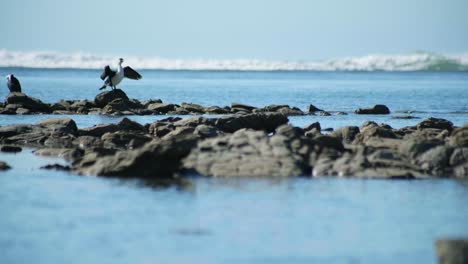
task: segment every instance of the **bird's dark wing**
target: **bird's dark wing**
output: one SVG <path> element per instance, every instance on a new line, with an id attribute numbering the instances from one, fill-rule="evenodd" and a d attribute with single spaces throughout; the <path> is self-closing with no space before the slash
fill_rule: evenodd
<path id="1" fill-rule="evenodd" d="M 102 73 L 100 77 L 103 80 L 105 80 L 106 77 L 111 77 L 111 78 L 115 76 L 116 72 L 112 70 L 111 69 L 109 65 L 108 65 L 104 67 L 104 71 Z"/>
<path id="2" fill-rule="evenodd" d="M 7 83 L 8 89 L 9 87 L 10 92 L 21 92 L 21 86 L 19 80 L 13 76 L 12 75 L 10 79 Z"/>
<path id="3" fill-rule="evenodd" d="M 142 76 L 137 72 L 130 67 L 126 66 L 128 67 L 124 67 L 124 76 L 127 78 L 135 80 L 138 80 L 142 78 Z"/>

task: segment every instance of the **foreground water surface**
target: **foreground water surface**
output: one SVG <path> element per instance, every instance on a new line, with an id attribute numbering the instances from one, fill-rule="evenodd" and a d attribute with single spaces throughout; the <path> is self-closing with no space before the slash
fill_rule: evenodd
<path id="1" fill-rule="evenodd" d="M 281 180 L 252 179 L 228 180 L 194 177 L 177 186 L 159 187 L 143 182 L 78 176 L 63 172 L 39 170 L 42 165 L 64 161 L 33 156 L 28 148 L 17 154 L 0 153 L 0 159 L 9 163 L 14 169 L 0 173 L 0 253 L 3 263 L 152 263 L 156 261 L 166 263 L 196 262 L 229 263 L 247 262 L 258 263 L 436 263 L 433 245 L 435 238 L 468 237 L 468 183 L 442 179 L 409 181 L 397 180 L 356 180 L 329 178 L 320 179 L 300 178 Z M 368 119 L 397 127 L 412 125 L 429 116 L 445 118 L 460 126 L 468 122 L 468 78 L 466 73 L 446 73 L 414 72 L 410 73 L 278 72 L 142 71 L 144 79 L 138 82 L 124 81 L 122 87 L 130 97 L 142 100 L 156 98 L 175 103 L 190 102 L 206 105 L 229 105 L 232 101 L 261 106 L 272 104 L 288 104 L 304 109 L 310 103 L 326 110 L 348 112 L 345 116 L 316 117 L 312 116 L 290 117 L 290 123 L 300 126 L 318 121 L 325 127 L 335 128 L 346 125 L 359 125 Z M 48 103 L 64 99 L 93 99 L 100 85 L 99 70 L 0 69 L 0 74 L 5 75 L 13 71 L 20 80 L 26 93 Z M 355 108 L 385 103 L 393 112 L 387 116 L 359 116 L 351 113 Z M 80 127 L 109 122 L 117 122 L 122 118 L 94 115 L 71 116 Z M 0 125 L 35 122 L 51 116 L 47 115 L 0 116 Z M 149 123 L 167 116 L 133 116 L 129 118 L 142 123 Z M 409 110 L 419 119 L 407 120 L 391 119 Z M 1 88 L 0 97 L 6 96 L 6 88 Z"/>

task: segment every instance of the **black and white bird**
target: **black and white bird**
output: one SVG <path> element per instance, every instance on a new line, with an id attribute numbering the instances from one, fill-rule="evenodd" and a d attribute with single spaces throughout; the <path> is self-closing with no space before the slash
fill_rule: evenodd
<path id="1" fill-rule="evenodd" d="M 8 88 L 10 92 L 21 92 L 21 86 L 19 80 L 12 74 L 10 74 L 6 76 L 7 84 Z"/>
<path id="2" fill-rule="evenodd" d="M 128 66 L 122 68 L 123 59 L 121 58 L 120 58 L 118 63 L 118 67 L 117 71 L 112 70 L 109 65 L 105 66 L 104 69 L 103 73 L 101 75 L 101 79 L 105 81 L 103 85 L 100 89 L 101 90 L 107 88 L 105 87 L 110 87 L 116 90 L 116 86 L 125 78 L 133 79 L 134 80 L 138 80 L 142 78 L 142 76 L 137 72 L 130 67 Z"/>

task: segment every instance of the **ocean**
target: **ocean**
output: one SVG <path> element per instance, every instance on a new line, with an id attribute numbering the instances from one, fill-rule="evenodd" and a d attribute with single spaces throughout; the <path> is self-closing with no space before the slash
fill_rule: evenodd
<path id="1" fill-rule="evenodd" d="M 282 180 L 260 179 L 211 179 L 192 175 L 185 186 L 154 187 L 139 181 L 76 176 L 65 172 L 39 170 L 42 165 L 64 161 L 60 159 L 33 156 L 30 149 L 25 149 L 19 154 L 0 153 L 0 159 L 9 163 L 14 168 L 0 174 L 0 255 L 3 263 L 184 263 L 188 262 L 233 263 L 437 263 L 433 245 L 437 238 L 468 237 L 468 186 L 467 182 L 445 179 L 419 180 L 368 180 L 300 177 Z M 199 104 L 224 106 L 236 102 L 258 106 L 274 104 L 288 104 L 305 110 L 309 103 L 328 111 L 342 111 L 347 115 L 289 117 L 291 125 L 302 126 L 318 121 L 323 128 L 336 128 L 347 125 L 359 125 L 368 119 L 397 128 L 416 124 L 428 117 L 446 118 L 458 126 L 468 123 L 468 73 L 464 71 L 416 70 L 384 71 L 251 70 L 209 70 L 137 69 L 144 76 L 140 81 L 124 80 L 119 86 L 129 97 L 144 100 L 158 98 L 171 103 L 191 102 Z M 102 83 L 99 69 L 70 69 L 1 67 L 0 75 L 14 74 L 20 79 L 24 92 L 45 102 L 53 102 L 63 99 L 93 99 Z M 122 117 L 91 115 L 71 115 L 80 128 L 108 122 L 118 122 Z M 385 103 L 391 110 L 391 115 L 375 116 L 354 115 L 354 109 Z M 52 115 L 0 116 L 0 125 L 37 122 Z M 141 123 L 150 123 L 168 116 L 127 116 Z M 6 97 L 8 89 L 3 84 L 0 97 Z M 409 114 L 417 119 L 394 119 Z"/>

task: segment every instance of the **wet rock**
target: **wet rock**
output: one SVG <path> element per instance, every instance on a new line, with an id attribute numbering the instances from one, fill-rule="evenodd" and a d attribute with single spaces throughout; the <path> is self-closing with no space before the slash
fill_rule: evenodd
<path id="1" fill-rule="evenodd" d="M 116 98 L 118 99 L 115 99 L 110 102 L 103 107 L 102 112 L 104 114 L 110 114 L 119 111 L 126 111 L 130 109 L 130 105 L 128 99 Z"/>
<path id="2" fill-rule="evenodd" d="M 244 104 L 236 103 L 232 103 L 231 106 L 231 111 L 235 113 L 238 112 L 242 112 L 251 113 L 256 107 Z"/>
<path id="3" fill-rule="evenodd" d="M 72 143 L 75 138 L 75 136 L 73 135 L 60 132 L 53 132 L 47 135 L 46 134 L 45 140 L 41 144 L 47 147 L 58 148 L 69 148 L 73 147 L 73 143 Z"/>
<path id="4" fill-rule="evenodd" d="M 302 128 L 305 131 L 303 132 L 307 132 L 310 131 L 314 129 L 318 131 L 319 133 L 321 130 L 321 126 L 319 122 L 315 122 L 313 123 L 312 123 Z"/>
<path id="5" fill-rule="evenodd" d="M 310 113 L 312 113 L 324 111 L 324 110 L 318 108 L 311 104 L 307 107 L 307 112 Z"/>
<path id="6" fill-rule="evenodd" d="M 361 127 L 360 132 L 361 133 L 357 134 L 353 143 L 356 144 L 360 143 L 364 143 L 371 138 L 375 137 L 382 138 L 397 138 L 396 134 L 390 129 L 388 129 L 378 126 L 372 125 L 369 125 Z"/>
<path id="7" fill-rule="evenodd" d="M 419 119 L 419 117 L 409 115 L 406 115 L 402 116 L 394 116 L 390 118 L 395 119 L 406 119 L 404 120 L 413 119 Z"/>
<path id="8" fill-rule="evenodd" d="M 38 149 L 33 152 L 35 155 L 40 156 L 60 157 L 63 158 L 68 161 L 72 161 L 79 158 L 83 156 L 84 152 L 83 150 L 79 149 L 59 148 L 41 148 L 43 149 Z"/>
<path id="9" fill-rule="evenodd" d="M 384 105 L 376 105 L 370 108 L 360 108 L 356 110 L 355 111 L 356 114 L 390 114 L 390 111 L 388 107 Z"/>
<path id="10" fill-rule="evenodd" d="M 453 152 L 450 158 L 449 163 L 452 166 L 456 166 L 465 162 L 468 162 L 468 148 L 456 148 Z"/>
<path id="11" fill-rule="evenodd" d="M 252 114 L 232 116 L 227 116 L 218 118 L 215 123 L 215 126 L 222 131 L 230 133 L 234 132 L 240 129 L 247 128 L 255 130 L 264 130 L 268 132 L 272 132 L 279 126 L 288 123 L 288 118 L 282 114 L 276 113 L 255 113 L 257 114 Z"/>
<path id="12" fill-rule="evenodd" d="M 31 110 L 24 108 L 21 107 L 16 109 L 16 114 L 21 115 L 25 115 L 32 114 Z"/>
<path id="13" fill-rule="evenodd" d="M 226 114 L 230 112 L 230 109 L 228 110 L 224 108 L 222 108 L 218 106 L 213 106 L 205 108 L 206 113 L 211 114 Z"/>
<path id="14" fill-rule="evenodd" d="M 203 124 L 206 125 L 214 125 L 215 122 L 213 120 L 202 117 L 196 116 L 194 117 L 186 118 L 173 122 L 173 125 L 177 127 L 185 127 L 187 126 L 195 128 L 196 127 Z"/>
<path id="15" fill-rule="evenodd" d="M 468 125 L 465 125 L 465 126 L 458 128 L 457 128 L 453 131 L 449 141 L 451 145 L 461 147 L 468 147 Z"/>
<path id="16" fill-rule="evenodd" d="M 40 167 L 40 169 L 52 170 L 69 171 L 71 170 L 71 167 L 66 165 L 62 165 L 57 163 L 53 164 L 50 164 Z"/>
<path id="17" fill-rule="evenodd" d="M 175 110 L 176 106 L 175 104 L 159 103 L 154 103 L 147 106 L 147 109 L 158 113 L 167 113 Z"/>
<path id="18" fill-rule="evenodd" d="M 401 144 L 398 150 L 400 154 L 411 159 L 413 159 L 417 157 L 427 151 L 438 146 L 443 145 L 443 142 L 442 142 L 435 140 L 429 140 L 414 139 L 410 140 L 406 140 L 404 144 Z"/>
<path id="19" fill-rule="evenodd" d="M 34 112 L 48 113 L 51 112 L 50 108 L 49 106 L 38 99 L 34 98 L 28 96 L 23 93 L 14 92 L 9 94 L 6 98 L 6 102 L 7 104 L 11 104 L 18 105 L 22 107 L 30 110 Z"/>
<path id="20" fill-rule="evenodd" d="M 115 132 L 120 129 L 119 128 L 118 125 L 114 124 L 99 124 L 88 128 L 84 128 L 79 130 L 79 134 L 84 136 L 88 136 L 101 137 L 103 134 L 111 132 Z"/>
<path id="21" fill-rule="evenodd" d="M 23 124 L 18 124 L 14 125 L 11 125 L 0 127 L 0 140 L 6 141 L 4 139 L 16 137 L 21 138 L 22 136 L 26 134 L 37 133 L 45 134 L 41 132 L 41 129 L 36 126 Z"/>
<path id="22" fill-rule="evenodd" d="M 113 133 L 106 133 L 101 137 L 101 141 L 104 148 L 132 149 L 137 148 L 142 146 L 146 143 L 152 140 L 151 138 L 145 135 L 140 134 L 132 132 L 122 131 L 118 131 Z"/>
<path id="23" fill-rule="evenodd" d="M 420 166 L 422 170 L 429 171 L 432 175 L 443 176 L 448 175 L 447 169 L 449 166 L 449 162 L 451 155 L 453 151 L 453 148 L 445 145 L 441 145 L 430 149 L 418 157 L 416 161 Z"/>
<path id="24" fill-rule="evenodd" d="M 6 162 L 2 161 L 0 161 L 0 171 L 5 171 L 11 169 L 11 168 Z"/>
<path id="25" fill-rule="evenodd" d="M 53 131 L 60 131 L 66 133 L 75 134 L 78 130 L 77 126 L 74 120 L 73 120 L 69 118 L 48 118 L 37 122 L 37 125 L 47 128 Z"/>
<path id="26" fill-rule="evenodd" d="M 98 147 L 102 147 L 102 142 L 100 139 L 100 138 L 93 136 L 81 136 L 73 140 L 72 144 L 82 149 L 86 149 Z"/>
<path id="27" fill-rule="evenodd" d="M 468 179 L 468 162 L 466 162 L 457 166 L 453 169 L 453 177 L 460 179 Z"/>
<path id="28" fill-rule="evenodd" d="M 92 163 L 85 167 L 83 163 L 74 163 L 74 171 L 80 174 L 104 176 L 129 177 L 152 178 L 171 178 L 175 172 L 179 169 L 180 164 L 180 160 L 188 154 L 193 146 L 195 146 L 197 139 L 194 135 L 183 137 L 172 137 L 166 140 L 153 141 L 140 148 L 134 150 L 118 151 L 113 156 L 96 157 Z"/>
<path id="29" fill-rule="evenodd" d="M 202 106 L 198 104 L 190 103 L 182 103 L 181 106 L 183 108 L 187 111 L 193 113 L 205 113 L 205 108 Z"/>
<path id="30" fill-rule="evenodd" d="M 343 127 L 336 130 L 330 134 L 331 136 L 339 138 L 342 141 L 349 144 L 349 143 L 353 142 L 356 137 L 360 132 L 360 131 L 359 127 L 355 126 L 345 126 L 347 127 Z"/>
<path id="31" fill-rule="evenodd" d="M 219 132 L 217 128 L 212 126 L 201 124 L 196 127 L 193 133 L 201 137 L 202 138 L 208 138 L 217 137 L 219 134 Z"/>
<path id="32" fill-rule="evenodd" d="M 288 105 L 269 105 L 261 109 L 264 112 L 276 112 L 283 108 L 288 108 L 288 109 L 292 108 Z"/>
<path id="33" fill-rule="evenodd" d="M 120 130 L 129 131 L 138 131 L 142 132 L 145 131 L 145 127 L 137 122 L 131 120 L 125 117 L 125 118 L 122 119 L 117 125 Z"/>
<path id="34" fill-rule="evenodd" d="M 6 146 L 1 146 L 0 150 L 1 152 L 14 153 L 21 152 L 22 150 L 22 148 L 17 146 L 5 145 Z"/>
<path id="35" fill-rule="evenodd" d="M 324 111 L 321 111 L 314 113 L 318 116 L 330 116 L 332 115 L 328 112 Z"/>
<path id="36" fill-rule="evenodd" d="M 304 115 L 304 114 L 300 109 L 295 107 L 292 108 L 288 107 L 284 107 L 279 109 L 276 111 L 284 115 L 289 116 L 295 116 Z"/>
<path id="37" fill-rule="evenodd" d="M 98 107 L 102 108 L 111 102 L 117 99 L 120 99 L 127 102 L 129 101 L 129 99 L 125 93 L 120 89 L 116 89 L 114 90 L 106 91 L 101 93 L 97 95 L 96 96 L 94 100 L 94 104 Z"/>
<path id="38" fill-rule="evenodd" d="M 417 124 L 416 128 L 421 130 L 424 129 L 430 128 L 435 129 L 439 129 L 451 131 L 453 128 L 453 123 L 447 120 L 443 119 L 430 117 L 430 118 L 424 120 L 418 124 Z"/>
<path id="39" fill-rule="evenodd" d="M 308 173 L 308 166 L 306 160 L 298 153 L 301 148 L 300 143 L 290 139 L 281 132 L 269 137 L 265 132 L 241 129 L 233 134 L 204 140 L 198 144 L 184 161 L 184 169 L 195 172 L 206 176 L 223 177 L 283 177 L 299 175 L 304 175 Z M 296 147 L 297 151 L 292 150 Z"/>
<path id="40" fill-rule="evenodd" d="M 438 258 L 440 264 L 464 264 L 468 263 L 468 239 L 458 239 L 456 240 L 437 240 L 435 244 L 437 254 Z"/>
<path id="41" fill-rule="evenodd" d="M 142 106 L 145 108 L 146 108 L 151 104 L 157 103 L 160 104 L 164 102 L 160 99 L 149 99 L 151 100 L 146 100 L 141 102 Z"/>

